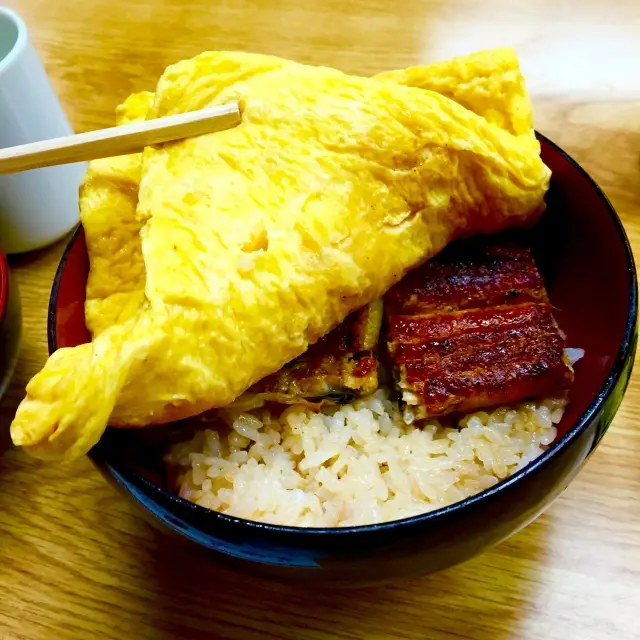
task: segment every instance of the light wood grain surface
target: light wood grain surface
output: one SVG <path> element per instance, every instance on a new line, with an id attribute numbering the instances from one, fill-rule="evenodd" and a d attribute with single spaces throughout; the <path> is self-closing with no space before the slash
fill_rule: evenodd
<path id="1" fill-rule="evenodd" d="M 518 640 L 628 640 L 640 638 L 640 375 L 635 375 L 621 410 L 604 441 L 566 493 L 536 523 L 485 555 L 440 574 L 384 588 L 320 593 L 265 583 L 213 567 L 199 550 L 176 544 L 150 527 L 84 460 L 65 466 L 48 466 L 9 449 L 0 460 L 0 639 L 130 638 L 247 638 L 336 639 L 374 638 Z M 150 89 L 166 65 L 208 49 L 229 48 L 266 52 L 365 74 L 506 43 L 518 48 L 534 99 L 537 127 L 576 157 L 602 186 L 621 215 L 635 250 L 640 249 L 640 7 L 638 0 L 407 0 L 397 3 L 380 0 L 218 0 L 103 0 L 9 0 L 7 4 L 22 14 L 72 122 L 78 132 L 112 125 L 114 107 L 133 90 Z M 21 290 L 24 313 L 23 347 L 18 369 L 0 413 L 0 433 L 3 437 L 26 383 L 46 359 L 46 307 L 53 275 L 63 243 L 12 262 Z"/>

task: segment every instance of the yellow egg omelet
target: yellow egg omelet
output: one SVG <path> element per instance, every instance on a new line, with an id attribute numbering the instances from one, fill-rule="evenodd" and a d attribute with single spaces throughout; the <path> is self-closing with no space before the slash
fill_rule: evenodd
<path id="1" fill-rule="evenodd" d="M 256 381 L 282 367 L 358 308 L 381 295 L 402 276 L 456 238 L 531 223 L 540 213 L 551 173 L 542 162 L 531 124 L 531 109 L 514 53 L 505 48 L 435 65 L 364 78 L 267 56 L 234 52 L 205 53 L 167 68 L 153 93 L 134 94 L 118 111 L 118 122 L 156 118 L 238 100 L 243 122 L 233 129 L 145 149 L 144 154 L 91 162 L 79 200 L 91 264 L 85 309 L 93 343 L 57 351 L 30 383 L 10 430 L 15 443 L 41 458 L 72 458 L 83 454 L 99 439 L 107 425 L 136 427 L 169 422 L 229 404 Z"/>

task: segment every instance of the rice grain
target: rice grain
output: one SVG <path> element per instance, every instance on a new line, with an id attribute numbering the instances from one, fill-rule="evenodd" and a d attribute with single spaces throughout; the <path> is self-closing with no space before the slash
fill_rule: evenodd
<path id="1" fill-rule="evenodd" d="M 279 417 L 267 408 L 225 417 L 227 428 L 216 422 L 216 429 L 205 429 L 187 441 L 173 446 L 164 460 L 178 472 L 179 495 L 202 506 L 242 518 L 281 525 L 311 527 L 335 527 L 372 524 L 416 515 L 456 502 L 495 485 L 539 456 L 556 437 L 556 425 L 560 420 L 567 401 L 554 399 L 468 414 L 455 424 L 431 419 L 418 426 L 407 422 L 407 413 L 383 389 L 368 397 L 345 406 L 325 408 L 319 414 L 299 405 L 286 408 Z"/>

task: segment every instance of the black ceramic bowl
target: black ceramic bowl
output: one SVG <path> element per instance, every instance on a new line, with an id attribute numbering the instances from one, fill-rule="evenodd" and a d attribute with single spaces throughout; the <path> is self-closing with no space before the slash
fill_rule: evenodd
<path id="1" fill-rule="evenodd" d="M 267 525 L 223 515 L 187 502 L 162 486 L 159 451 L 139 446 L 139 436 L 132 430 L 109 430 L 89 455 L 102 471 L 156 522 L 211 550 L 212 558 L 283 580 L 300 580 L 337 585 L 375 583 L 439 570 L 465 560 L 513 534 L 536 518 L 567 486 L 606 431 L 620 403 L 630 377 L 636 345 L 637 283 L 632 254 L 621 223 L 603 193 L 576 163 L 552 143 L 541 137 L 543 158 L 554 174 L 547 200 L 548 210 L 534 232 L 536 257 L 570 346 L 584 348 L 587 354 L 579 364 L 569 406 L 559 429 L 558 439 L 538 459 L 502 483 L 462 502 L 424 515 L 378 525 L 336 529 L 312 529 Z M 84 235 L 80 228 L 69 245 L 56 275 L 49 311 L 49 350 L 89 341 L 83 310 L 88 264 Z"/>
<path id="2" fill-rule="evenodd" d="M 20 301 L 16 285 L 9 271 L 8 265 L 4 255 L 0 250 L 0 399 L 2 398 L 14 369 L 18 355 L 21 325 L 20 310 Z"/>

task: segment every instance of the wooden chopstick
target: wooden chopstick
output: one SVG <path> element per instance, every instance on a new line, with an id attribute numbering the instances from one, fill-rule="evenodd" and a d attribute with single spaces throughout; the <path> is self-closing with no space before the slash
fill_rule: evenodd
<path id="1" fill-rule="evenodd" d="M 206 134 L 231 128 L 239 124 L 241 119 L 237 102 L 196 111 L 69 136 L 0 149 L 0 174 L 5 174 L 43 167 L 140 152 L 146 146 L 174 140 Z"/>

